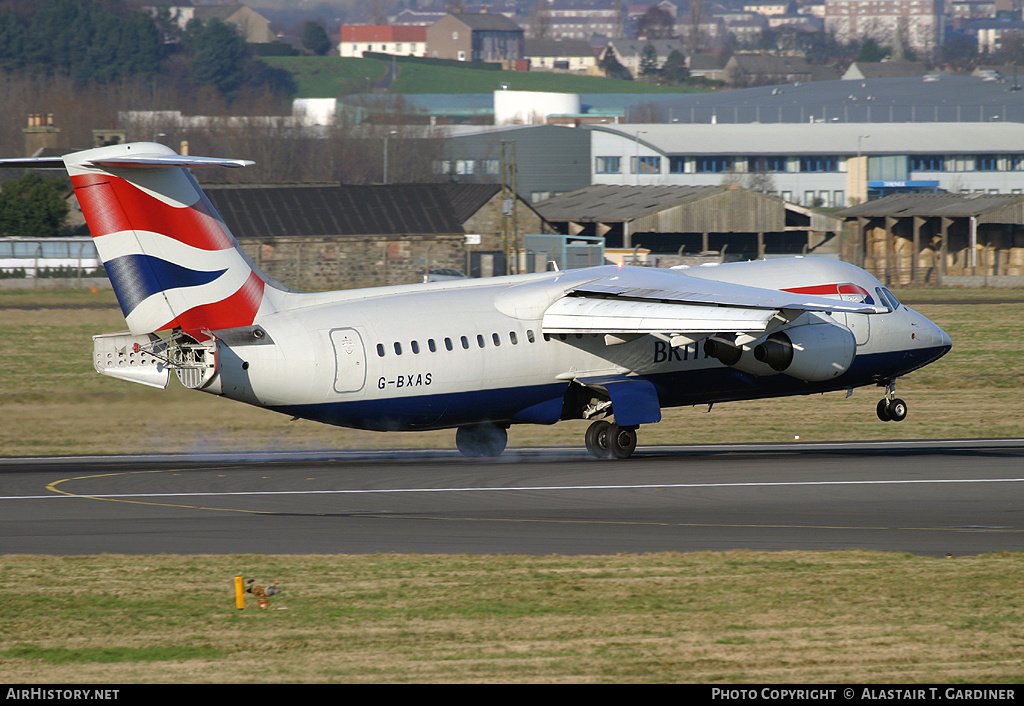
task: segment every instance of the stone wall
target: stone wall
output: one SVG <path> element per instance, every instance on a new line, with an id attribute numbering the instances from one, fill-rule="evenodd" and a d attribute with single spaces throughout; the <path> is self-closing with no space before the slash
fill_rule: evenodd
<path id="1" fill-rule="evenodd" d="M 322 237 L 295 237 L 267 239 L 240 239 L 241 247 L 267 275 L 290 287 L 301 290 L 316 291 L 370 287 L 421 282 L 426 269 L 448 267 L 466 271 L 465 236 L 460 234 L 436 236 L 350 236 L 330 238 Z"/>
<path id="2" fill-rule="evenodd" d="M 500 191 L 470 218 L 464 223 L 465 232 L 482 236 L 480 245 L 477 249 L 485 251 L 504 250 L 503 236 L 503 226 L 502 197 Z M 516 207 L 517 212 L 514 226 L 511 216 L 507 221 L 509 247 L 511 247 L 514 231 L 518 230 L 520 246 L 523 234 L 537 234 L 546 232 L 543 221 L 537 213 L 520 200 Z"/>

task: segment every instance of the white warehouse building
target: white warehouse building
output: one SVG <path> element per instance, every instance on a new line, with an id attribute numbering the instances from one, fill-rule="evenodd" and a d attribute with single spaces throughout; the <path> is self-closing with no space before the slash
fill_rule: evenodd
<path id="1" fill-rule="evenodd" d="M 630 185 L 715 185 L 729 183 L 770 193 L 805 206 L 845 207 L 894 193 L 935 192 L 1005 194 L 1024 194 L 1024 123 L 842 123 L 716 124 L 623 124 L 591 126 L 591 183 Z"/>

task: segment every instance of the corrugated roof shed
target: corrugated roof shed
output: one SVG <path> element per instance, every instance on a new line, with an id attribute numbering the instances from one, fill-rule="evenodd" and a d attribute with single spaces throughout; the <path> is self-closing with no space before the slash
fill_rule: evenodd
<path id="1" fill-rule="evenodd" d="M 337 186 L 255 186 L 218 188 L 208 185 L 206 193 L 235 236 L 241 238 L 267 238 L 297 236 L 327 236 L 463 234 L 462 222 L 442 185 L 341 185 Z"/>
<path id="2" fill-rule="evenodd" d="M 717 186 L 691 186 L 687 185 L 655 186 L 596 185 L 545 200 L 535 205 L 535 209 L 546 221 L 613 222 L 629 221 L 664 210 L 694 196 L 706 195 L 723 187 Z"/>
<path id="3" fill-rule="evenodd" d="M 922 217 L 943 216 L 951 218 L 976 216 L 989 222 L 1024 223 L 1024 195 L 1018 194 L 899 194 L 873 200 L 835 212 L 836 217 L 847 218 L 864 217 L 868 218 L 885 217 L 905 217 L 918 216 Z"/>
<path id="4" fill-rule="evenodd" d="M 502 189 L 500 184 L 479 184 L 445 183 L 440 186 L 450 201 L 460 223 L 464 223 L 476 213 Z"/>

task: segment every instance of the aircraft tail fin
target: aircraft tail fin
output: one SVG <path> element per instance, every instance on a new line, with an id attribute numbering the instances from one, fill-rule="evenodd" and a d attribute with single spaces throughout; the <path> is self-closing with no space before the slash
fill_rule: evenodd
<path id="1" fill-rule="evenodd" d="M 190 172 L 189 168 L 246 166 L 251 161 L 182 156 L 165 146 L 153 143 L 130 143 L 77 152 L 63 157 L 77 197 L 132 334 L 139 335 L 178 327 L 198 340 L 209 337 L 204 332 L 253 324 L 258 312 L 272 308 L 266 297 L 274 286 L 246 256 Z"/>

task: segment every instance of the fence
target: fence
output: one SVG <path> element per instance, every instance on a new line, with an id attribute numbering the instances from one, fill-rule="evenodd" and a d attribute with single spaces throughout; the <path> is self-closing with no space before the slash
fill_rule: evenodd
<path id="1" fill-rule="evenodd" d="M 6 279 L 59 278 L 76 278 L 106 275 L 91 237 L 55 238 L 28 238 L 10 237 L 0 239 L 0 278 Z"/>

